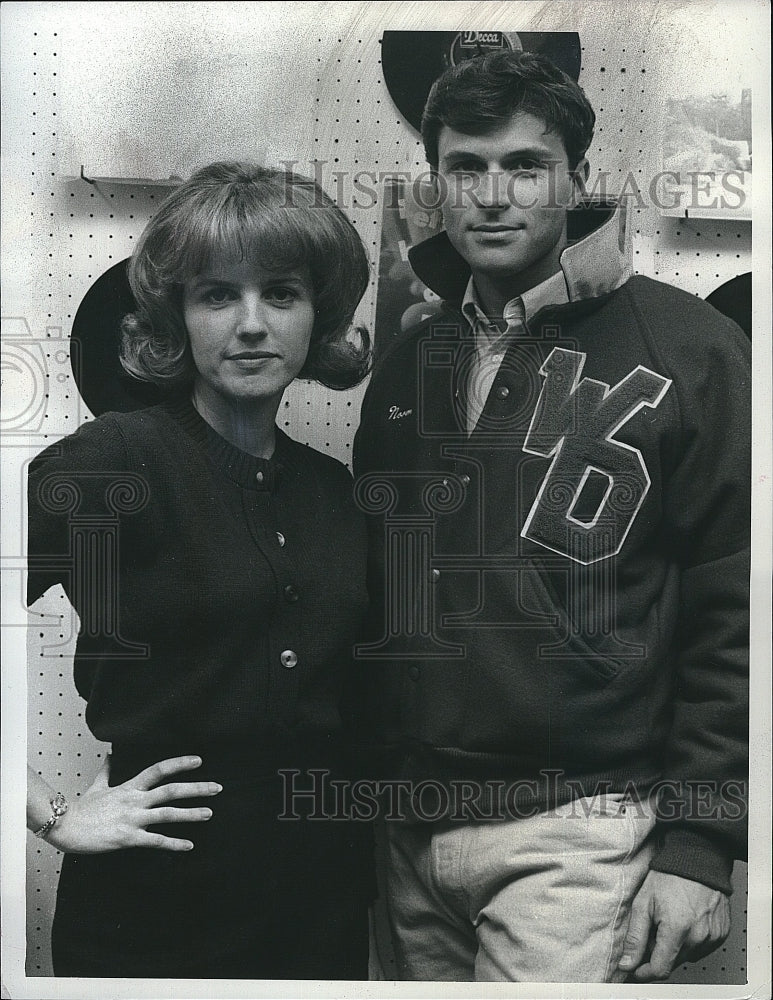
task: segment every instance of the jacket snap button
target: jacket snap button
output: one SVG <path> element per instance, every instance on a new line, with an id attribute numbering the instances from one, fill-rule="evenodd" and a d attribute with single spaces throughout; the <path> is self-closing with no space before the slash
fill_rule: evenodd
<path id="1" fill-rule="evenodd" d="M 469 486 L 469 485 L 471 481 L 470 476 L 466 474 L 463 474 L 460 478 L 462 483 L 464 487 Z"/>
<path id="2" fill-rule="evenodd" d="M 505 385 L 501 385 L 496 388 L 496 394 L 498 398 L 502 400 L 507 399 L 510 393 L 510 388 Z"/>
<path id="3" fill-rule="evenodd" d="M 298 660 L 297 654 L 292 650 L 285 650 L 280 655 L 280 661 L 283 667 L 290 669 L 294 668 L 297 664 Z"/>
<path id="4" fill-rule="evenodd" d="M 433 568 L 431 572 L 431 576 L 432 582 L 436 582 L 440 579 L 441 572 L 438 568 Z"/>

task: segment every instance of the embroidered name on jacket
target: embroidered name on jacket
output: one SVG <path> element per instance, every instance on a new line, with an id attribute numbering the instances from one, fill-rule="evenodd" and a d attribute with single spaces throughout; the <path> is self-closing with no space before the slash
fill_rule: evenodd
<path id="1" fill-rule="evenodd" d="M 544 382 L 523 448 L 526 453 L 553 458 L 520 534 L 533 542 L 585 565 L 612 557 L 619 552 L 641 508 L 652 482 L 640 450 L 615 439 L 614 434 L 643 407 L 657 408 L 671 385 L 671 380 L 639 365 L 612 388 L 604 382 L 581 376 L 586 354 L 555 347 L 540 369 Z"/>

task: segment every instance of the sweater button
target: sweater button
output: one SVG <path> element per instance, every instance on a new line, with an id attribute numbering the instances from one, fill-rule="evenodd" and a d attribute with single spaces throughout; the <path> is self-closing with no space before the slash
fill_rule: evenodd
<path id="1" fill-rule="evenodd" d="M 462 474 L 460 478 L 462 485 L 465 487 L 469 486 L 471 481 L 470 476 L 466 474 Z"/>
<path id="2" fill-rule="evenodd" d="M 277 540 L 280 547 L 284 547 L 286 542 L 285 536 L 278 530 L 276 533 Z"/>
<path id="3" fill-rule="evenodd" d="M 280 661 L 283 667 L 290 669 L 294 668 L 298 662 L 297 654 L 292 650 L 285 650 L 280 655 Z"/>
<path id="4" fill-rule="evenodd" d="M 295 585 L 289 583 L 284 589 L 284 598 L 290 603 L 298 602 L 299 597 L 299 592 Z"/>
<path id="5" fill-rule="evenodd" d="M 256 479 L 257 483 L 262 484 L 264 480 L 264 474 L 261 470 L 256 473 Z"/>
<path id="6" fill-rule="evenodd" d="M 497 398 L 503 400 L 507 399 L 510 393 L 510 388 L 506 385 L 500 385 L 496 387 L 496 394 Z"/>

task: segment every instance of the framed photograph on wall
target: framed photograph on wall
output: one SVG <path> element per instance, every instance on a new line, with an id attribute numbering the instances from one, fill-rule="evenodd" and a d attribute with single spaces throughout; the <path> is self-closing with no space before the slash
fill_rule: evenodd
<path id="1" fill-rule="evenodd" d="M 666 216 L 750 220 L 752 215 L 752 88 L 735 82 L 717 81 L 711 89 L 667 100 L 663 136 L 663 167 L 661 197 L 661 213 Z"/>

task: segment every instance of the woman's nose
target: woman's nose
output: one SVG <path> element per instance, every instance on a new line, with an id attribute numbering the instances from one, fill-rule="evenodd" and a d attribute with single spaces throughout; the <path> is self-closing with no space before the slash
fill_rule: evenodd
<path id="1" fill-rule="evenodd" d="M 237 329 L 237 334 L 242 337 L 249 338 L 262 338 L 268 333 L 267 308 L 259 294 L 248 294 L 243 296 Z"/>

